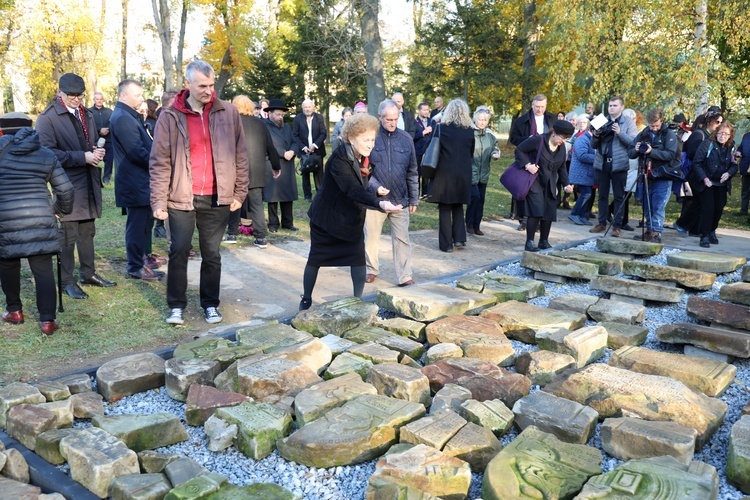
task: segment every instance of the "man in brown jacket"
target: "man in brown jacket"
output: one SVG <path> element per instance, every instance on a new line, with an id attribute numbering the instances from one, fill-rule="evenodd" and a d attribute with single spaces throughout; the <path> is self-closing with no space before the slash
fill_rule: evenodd
<path id="1" fill-rule="evenodd" d="M 218 99 L 214 90 L 215 73 L 207 62 L 197 60 L 190 63 L 185 70 L 186 89 L 178 93 L 172 105 L 164 109 L 157 123 L 150 161 L 151 206 L 155 218 L 163 220 L 169 217 L 172 241 L 170 246 L 167 282 L 167 302 L 171 312 L 166 322 L 170 324 L 183 324 L 183 309 L 187 306 L 187 271 L 188 255 L 194 230 L 198 228 L 199 246 L 202 259 L 200 274 L 200 300 L 207 323 L 217 323 L 223 320 L 217 308 L 219 304 L 221 269 L 220 243 L 227 226 L 230 211 L 238 210 L 248 191 L 248 159 L 243 129 L 238 112 L 231 103 Z"/>

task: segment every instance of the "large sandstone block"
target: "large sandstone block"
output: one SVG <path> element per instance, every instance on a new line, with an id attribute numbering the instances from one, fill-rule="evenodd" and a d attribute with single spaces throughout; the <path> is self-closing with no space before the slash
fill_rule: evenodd
<path id="1" fill-rule="evenodd" d="M 321 417 L 305 426 L 290 436 L 277 442 L 277 447 L 281 456 L 288 460 L 292 460 L 300 464 L 318 467 L 330 467 L 365 462 L 381 455 L 398 440 L 398 432 L 401 427 L 425 415 L 424 405 L 379 395 L 363 395 L 349 401 L 342 406 L 331 410 Z"/>
<path id="2" fill-rule="evenodd" d="M 12 448 L 0 452 L 5 458 L 5 462 L 2 469 L 2 475 L 10 479 L 24 483 L 30 483 L 30 472 L 28 464 L 22 453 L 18 449 Z"/>
<path id="3" fill-rule="evenodd" d="M 100 366 L 96 373 L 97 387 L 101 395 L 109 402 L 117 401 L 123 397 L 163 386 L 165 382 L 165 360 L 152 353 L 140 353 L 119 358 L 109 361 Z"/>
<path id="4" fill-rule="evenodd" d="M 378 291 L 376 301 L 378 306 L 418 321 L 434 321 L 443 317 L 458 314 L 476 314 L 483 309 L 490 306 L 497 301 L 494 297 L 479 293 L 471 292 L 440 284 L 421 284 L 416 286 L 404 287 L 395 287 Z"/>
<path id="5" fill-rule="evenodd" d="M 737 304 L 750 305 L 750 283 L 740 282 L 728 284 L 721 287 L 719 297 L 723 300 Z"/>
<path id="6" fill-rule="evenodd" d="M 740 418 L 733 426 L 731 431 L 727 461 L 727 478 L 729 482 L 746 494 L 750 494 L 750 416 L 746 415 Z"/>
<path id="7" fill-rule="evenodd" d="M 492 295 L 496 297 L 498 302 L 502 302 L 510 300 L 517 300 L 523 302 L 536 297 L 544 295 L 545 291 L 545 284 L 541 281 L 521 278 L 499 274 L 494 272 L 485 274 L 486 281 L 481 293 Z"/>
<path id="8" fill-rule="evenodd" d="M 395 363 L 386 363 L 372 366 L 368 374 L 366 381 L 374 386 L 379 394 L 422 404 L 426 406 L 430 406 L 430 380 L 417 369 Z"/>
<path id="9" fill-rule="evenodd" d="M 728 407 L 723 401 L 708 397 L 685 386 L 682 382 L 662 376 L 642 374 L 602 364 L 592 364 L 580 370 L 566 372 L 555 379 L 542 390 L 558 396 L 587 405 L 598 411 L 601 417 L 614 417 L 624 415 L 638 416 L 647 420 L 675 422 L 698 430 L 697 447 L 703 446 L 722 423 Z"/>
<path id="10" fill-rule="evenodd" d="M 483 473 L 489 463 L 502 449 L 502 445 L 491 430 L 476 424 L 469 422 L 459 430 L 459 432 L 445 444 L 442 451 L 446 454 L 460 459 L 466 461 L 470 466 L 472 471 L 476 473 Z"/>
<path id="11" fill-rule="evenodd" d="M 141 469 L 144 473 L 159 473 L 164 472 L 167 465 L 172 462 L 182 458 L 183 455 L 162 453 L 150 450 L 145 450 L 137 454 Z"/>
<path id="12" fill-rule="evenodd" d="M 712 397 L 720 396 L 734 380 L 737 369 L 734 365 L 703 357 L 689 356 L 676 353 L 659 352 L 644 348 L 632 346 L 627 346 L 619 349 L 610 356 L 609 365 L 641 373 L 666 376 L 680 381 L 689 387 Z"/>
<path id="13" fill-rule="evenodd" d="M 323 343 L 327 345 L 331 351 L 334 358 L 339 355 L 347 351 L 351 348 L 357 345 L 356 343 L 345 339 L 335 335 L 329 334 L 320 339 Z"/>
<path id="14" fill-rule="evenodd" d="M 529 393 L 531 384 L 528 378 L 520 374 L 512 373 L 489 362 L 468 358 L 449 358 L 427 366 L 420 370 L 429 380 L 432 391 L 437 392 L 446 384 L 455 384 L 470 390 L 474 399 L 481 401 L 500 399 L 510 408 L 517 400 Z"/>
<path id="15" fill-rule="evenodd" d="M 67 385 L 58 381 L 43 381 L 33 385 L 45 396 L 46 401 L 51 402 L 67 399 L 72 395 Z"/>
<path id="16" fill-rule="evenodd" d="M 576 367 L 576 360 L 569 354 L 554 352 L 546 350 L 540 350 L 538 351 L 527 351 L 520 354 L 516 360 L 515 364 L 515 368 L 517 372 L 526 376 L 530 379 L 532 385 L 546 386 L 554 377 L 566 370 Z"/>
<path id="17" fill-rule="evenodd" d="M 514 363 L 515 354 L 512 344 L 503 333 L 503 329 L 495 321 L 482 317 L 459 315 L 454 315 L 439 320 L 429 324 L 426 329 L 427 341 L 432 345 L 440 343 L 452 343 L 461 347 L 464 356 L 484 360 L 503 366 L 508 366 Z"/>
<path id="18" fill-rule="evenodd" d="M 94 426 L 63 438 L 60 443 L 60 451 L 62 455 L 68 462 L 72 479 L 78 482 L 101 498 L 107 498 L 109 491 L 109 487 L 116 477 L 127 474 L 136 474 L 140 472 L 136 453 L 128 448 L 124 443 L 107 432 Z"/>
<path id="19" fill-rule="evenodd" d="M 590 280 L 599 274 L 599 266 L 577 260 L 572 260 L 539 253 L 524 252 L 520 262 L 521 267 L 540 272 L 576 279 Z"/>
<path id="20" fill-rule="evenodd" d="M 169 493 L 172 487 L 167 478 L 164 474 L 158 473 L 156 474 L 130 474 L 119 476 L 113 481 L 110 487 L 110 492 L 111 500 L 141 500 L 163 498 Z"/>
<path id="21" fill-rule="evenodd" d="M 354 342 L 361 343 L 373 342 L 387 348 L 415 359 L 419 359 L 423 353 L 424 349 L 421 343 L 396 335 L 384 329 L 372 326 L 360 327 L 344 333 L 343 337 Z"/>
<path id="22" fill-rule="evenodd" d="M 609 418 L 604 420 L 601 429 L 602 448 L 609 454 L 618 459 L 626 461 L 636 458 L 643 458 L 670 455 L 685 465 L 690 465 L 694 453 L 697 430 L 672 422 L 649 421 L 638 418 Z"/>
<path id="23" fill-rule="evenodd" d="M 400 353 L 374 342 L 366 342 L 362 344 L 357 344 L 346 352 L 370 361 L 374 364 L 389 363 L 398 363 L 400 355 Z"/>
<path id="24" fill-rule="evenodd" d="M 400 439 L 400 443 L 423 444 L 441 451 L 442 447 L 468 422 L 450 409 L 442 409 L 418 420 L 411 422 L 400 429 Z"/>
<path id="25" fill-rule="evenodd" d="M 377 390 L 373 385 L 363 382 L 359 375 L 355 373 L 352 373 L 313 385 L 301 391 L 294 399 L 294 406 L 297 424 L 299 428 L 320 417 L 333 408 L 341 406 L 351 399 L 364 394 L 377 394 Z"/>
<path id="26" fill-rule="evenodd" d="M 291 432 L 293 423 L 291 414 L 281 410 L 269 403 L 246 402 L 236 406 L 218 409 L 214 414 L 214 418 L 219 418 L 230 424 L 237 425 L 238 433 L 236 445 L 241 452 L 255 460 L 259 460 L 271 454 L 275 448 L 277 440 L 286 437 Z"/>
<path id="27" fill-rule="evenodd" d="M 173 399 L 184 402 L 186 400 L 188 391 L 191 385 L 195 384 L 204 385 L 213 385 L 213 381 L 220 372 L 220 366 L 219 362 L 200 358 L 173 358 L 166 361 L 165 366 L 165 383 L 167 394 Z"/>
<path id="28" fill-rule="evenodd" d="M 306 365 L 298 362 L 282 358 L 271 357 L 267 355 L 256 355 L 236 361 L 237 377 L 237 392 L 251 397 L 259 401 L 276 402 L 285 396 L 293 397 L 308 385 L 323 381 L 320 377 Z"/>
<path id="29" fill-rule="evenodd" d="M 659 254 L 663 248 L 662 244 L 653 243 L 624 238 L 598 238 L 596 242 L 597 249 L 602 252 L 617 254 L 621 254 L 637 256 L 651 256 Z"/>
<path id="30" fill-rule="evenodd" d="M 397 335 L 404 337 L 417 342 L 424 343 L 425 341 L 425 329 L 426 325 L 424 323 L 406 318 L 397 317 L 393 318 L 381 318 L 377 317 L 375 321 L 375 325 Z"/>
<path id="31" fill-rule="evenodd" d="M 692 296 L 688 298 L 686 310 L 688 315 L 699 320 L 728 326 L 734 328 L 745 330 L 750 330 L 750 307 L 743 305 L 732 304 L 713 300 L 696 296 Z"/>
<path id="32" fill-rule="evenodd" d="M 695 461 L 686 465 L 669 456 L 635 459 L 620 465 L 608 473 L 591 478 L 586 484 L 576 498 L 581 500 L 608 499 L 622 499 L 669 498 L 685 500 L 697 500 L 716 499 L 718 494 L 718 476 L 714 467 L 704 463 Z"/>
<path id="33" fill-rule="evenodd" d="M 0 491 L 2 491 L 5 498 L 16 500 L 36 500 L 40 498 L 41 488 L 5 477 L 0 476 Z"/>
<path id="34" fill-rule="evenodd" d="M 72 427 L 74 420 L 74 408 L 72 399 L 68 398 L 69 399 L 60 400 L 36 405 L 34 406 L 52 411 L 55 416 L 54 428 Z"/>
<path id="35" fill-rule="evenodd" d="M 600 299 L 598 302 L 590 307 L 587 312 L 590 317 L 595 321 L 600 322 L 611 322 L 629 324 L 639 323 L 644 320 L 646 308 L 643 306 L 620 301 L 605 299 Z"/>
<path id="36" fill-rule="evenodd" d="M 598 265 L 600 275 L 616 275 L 622 272 L 624 261 L 631 257 L 625 256 L 619 256 L 596 251 L 590 251 L 572 250 L 557 251 L 549 252 L 549 255 L 566 259 L 580 261 Z"/>
<path id="37" fill-rule="evenodd" d="M 750 335 L 728 329 L 710 327 L 689 323 L 664 324 L 656 330 L 656 338 L 661 342 L 683 344 L 689 344 L 717 353 L 725 354 L 741 358 L 750 358 Z"/>
<path id="38" fill-rule="evenodd" d="M 92 391 L 73 394 L 70 399 L 72 403 L 74 418 L 85 419 L 89 419 L 96 415 L 103 415 L 104 411 L 104 401 L 102 396 L 98 393 Z"/>
<path id="39" fill-rule="evenodd" d="M 588 309 L 599 301 L 599 297 L 593 295 L 578 293 L 569 293 L 567 294 L 556 297 L 549 302 L 548 308 L 557 310 L 574 312 L 582 314 L 587 314 Z"/>
<path id="40" fill-rule="evenodd" d="M 599 322 L 598 324 L 606 329 L 608 334 L 607 341 L 607 346 L 611 349 L 618 349 L 623 346 L 632 345 L 640 346 L 647 340 L 649 329 L 641 326 L 612 322 Z"/>
<path id="41" fill-rule="evenodd" d="M 310 333 L 298 330 L 289 325 L 273 321 L 259 326 L 247 327 L 238 329 L 236 336 L 238 346 L 255 348 L 259 352 L 266 352 L 271 349 L 292 345 L 309 340 L 314 337 Z"/>
<path id="42" fill-rule="evenodd" d="M 190 500 L 208 498 L 212 493 L 218 493 L 222 486 L 227 482 L 227 478 L 219 474 L 210 472 L 206 472 L 194 477 L 174 488 L 164 497 L 164 500 Z"/>
<path id="43" fill-rule="evenodd" d="M 728 273 L 733 272 L 748 262 L 746 257 L 734 256 L 705 252 L 690 252 L 684 251 L 667 255 L 667 261 L 668 265 L 688 269 L 692 269 L 712 273 Z"/>
<path id="44" fill-rule="evenodd" d="M 200 464 L 194 460 L 184 456 L 181 456 L 176 459 L 172 460 L 165 464 L 163 471 L 167 476 L 173 486 L 176 487 L 186 483 L 197 476 L 201 476 L 209 472 L 208 470 Z"/>
<path id="45" fill-rule="evenodd" d="M 471 471 L 468 463 L 458 458 L 453 457 L 425 445 L 418 445 L 402 452 L 387 454 L 376 463 L 375 471 L 371 479 L 385 478 L 389 481 L 416 489 L 446 500 L 463 500 L 467 496 L 471 481 Z"/>
<path id="46" fill-rule="evenodd" d="M 178 345 L 173 352 L 172 356 L 176 359 L 206 358 L 215 351 L 231 347 L 233 346 L 232 342 L 224 338 L 208 337 L 202 337 L 193 341 Z"/>
<path id="47" fill-rule="evenodd" d="M 716 274 L 694 270 L 679 267 L 666 266 L 635 260 L 630 260 L 624 263 L 623 270 L 624 274 L 650 280 L 672 281 L 682 286 L 698 290 L 710 290 L 716 278 Z"/>
<path id="48" fill-rule="evenodd" d="M 378 308 L 375 304 L 363 302 L 360 298 L 351 297 L 316 305 L 305 311 L 301 311 L 292 319 L 292 326 L 298 330 L 302 330 L 311 333 L 318 338 L 330 334 L 340 336 L 345 332 L 360 327 L 372 324 L 378 312 Z"/>
<path id="49" fill-rule="evenodd" d="M 55 413 L 51 410 L 43 408 L 37 405 L 22 404 L 11 407 L 7 415 L 7 430 L 8 434 L 29 449 L 33 451 L 35 449 L 37 436 L 44 432 L 55 428 L 56 418 Z"/>
<path id="50" fill-rule="evenodd" d="M 367 376 L 371 367 L 373 366 L 373 362 L 358 355 L 346 352 L 339 355 L 333 360 L 324 374 L 326 380 L 352 373 L 356 373 L 364 380 Z"/>
<path id="51" fill-rule="evenodd" d="M 458 413 L 469 422 L 479 425 L 488 429 L 495 435 L 499 437 L 505 434 L 514 423 L 514 414 L 502 401 L 496 400 L 489 400 L 482 402 L 475 400 L 468 400 L 462 404 Z"/>
<path id="52" fill-rule="evenodd" d="M 59 446 L 62 438 L 80 431 L 77 429 L 51 429 L 41 433 L 37 436 L 34 451 L 41 457 L 48 462 L 55 465 L 60 465 L 66 461 L 61 454 Z"/>
<path id="53" fill-rule="evenodd" d="M 596 325 L 597 326 L 583 327 L 571 332 L 565 331 L 560 331 L 542 332 L 537 335 L 536 339 L 541 349 L 567 354 L 573 357 L 578 368 L 582 367 L 597 360 L 603 356 L 607 346 L 607 331 L 603 327 Z"/>
<path id="54" fill-rule="evenodd" d="M 589 283 L 590 290 L 597 290 L 640 299 L 660 302 L 675 303 L 679 303 L 684 294 L 684 290 L 680 288 L 633 280 L 608 276 L 599 276 Z"/>
<path id="55" fill-rule="evenodd" d="M 247 396 L 232 392 L 226 392 L 220 391 L 214 387 L 195 384 L 190 387 L 188 392 L 185 411 L 186 421 L 188 425 L 195 426 L 203 425 L 208 418 L 214 414 L 217 409 L 230 406 L 235 406 L 247 401 L 253 401 Z"/>
<path id="56" fill-rule="evenodd" d="M 533 426 L 529 426 L 517 438 L 496 455 L 485 470 L 482 486 L 482 500 L 498 500 L 528 498 L 561 499 L 573 497 L 590 477 L 601 473 L 601 452 L 594 448 L 583 445 L 567 443 L 559 440 L 552 435 L 541 431 Z M 543 470 L 543 475 L 538 474 Z"/>
<path id="57" fill-rule="evenodd" d="M 461 406 L 465 401 L 472 400 L 471 391 L 455 384 L 446 384 L 443 388 L 438 391 L 433 398 L 430 412 L 434 413 L 442 409 L 449 409 L 460 414 Z"/>
<path id="58" fill-rule="evenodd" d="M 451 343 L 441 343 L 430 346 L 425 355 L 424 364 L 427 365 L 432 364 L 443 359 L 454 357 L 463 357 L 463 350 L 458 345 Z"/>
<path id="59" fill-rule="evenodd" d="M 11 407 L 22 404 L 33 404 L 44 403 L 46 399 L 37 388 L 29 384 L 16 382 L 0 388 L 0 428 L 6 428 L 6 416 Z"/>
<path id="60" fill-rule="evenodd" d="M 309 340 L 291 345 L 274 347 L 265 351 L 267 353 L 277 357 L 281 357 L 304 364 L 316 373 L 321 374 L 330 363 L 332 359 L 332 352 L 330 348 L 318 338 L 311 338 Z"/>
<path id="61" fill-rule="evenodd" d="M 508 301 L 489 308 L 481 312 L 480 316 L 497 322 L 503 329 L 507 337 L 513 339 L 532 344 L 536 343 L 535 336 L 538 331 L 553 329 L 562 329 L 573 330 L 583 327 L 586 321 L 586 315 L 573 312 L 555 310 L 515 301 Z"/>
<path id="62" fill-rule="evenodd" d="M 74 374 L 62 377 L 55 380 L 57 382 L 65 384 L 68 388 L 70 393 L 73 395 L 80 393 L 89 392 L 93 391 L 91 378 L 86 373 L 82 373 L 78 374 Z"/>
<path id="63" fill-rule="evenodd" d="M 557 397 L 542 391 L 538 391 L 517 401 L 513 408 L 516 424 L 522 430 L 532 425 L 544 432 L 551 433 L 560 440 L 570 443 L 585 444 L 591 436 L 595 430 L 599 415 L 596 411 L 589 407 L 567 399 Z"/>
<path id="64" fill-rule="evenodd" d="M 131 449 L 137 452 L 145 450 L 154 449 L 188 440 L 189 436 L 185 428 L 178 417 L 169 413 L 157 413 L 145 415 L 135 415 L 131 414 L 104 416 L 97 416 L 92 419 L 92 424 L 102 429 L 121 440 Z"/>

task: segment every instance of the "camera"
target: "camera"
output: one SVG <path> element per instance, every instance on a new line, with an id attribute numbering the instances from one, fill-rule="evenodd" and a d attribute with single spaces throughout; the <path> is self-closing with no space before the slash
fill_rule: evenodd
<path id="1" fill-rule="evenodd" d="M 647 137 L 642 137 L 639 145 L 638 152 L 641 154 L 646 154 L 650 146 L 650 145 L 649 141 Z"/>
<path id="2" fill-rule="evenodd" d="M 612 129 L 615 122 L 611 120 L 609 120 L 597 130 L 595 131 L 594 135 L 599 138 L 603 139 L 614 133 Z"/>

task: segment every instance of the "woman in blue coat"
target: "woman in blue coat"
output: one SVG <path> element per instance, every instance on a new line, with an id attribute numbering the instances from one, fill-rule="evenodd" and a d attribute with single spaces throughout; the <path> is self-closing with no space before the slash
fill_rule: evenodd
<path id="1" fill-rule="evenodd" d="M 578 120 L 579 126 L 585 121 L 586 127 L 581 135 L 576 138 L 573 147 L 569 175 L 569 182 L 577 187 L 579 194 L 575 204 L 568 217 L 572 221 L 578 225 L 593 225 L 588 220 L 588 214 L 589 202 L 592 196 L 592 191 L 595 184 L 595 174 L 593 165 L 596 153 L 595 149 L 591 145 L 591 140 L 592 134 L 588 127 L 589 121 L 587 115 L 581 115 Z"/>

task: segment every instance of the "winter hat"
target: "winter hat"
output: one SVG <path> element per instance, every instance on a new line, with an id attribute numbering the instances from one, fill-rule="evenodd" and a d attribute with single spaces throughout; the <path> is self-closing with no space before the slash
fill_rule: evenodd
<path id="1" fill-rule="evenodd" d="M 6 135 L 13 135 L 22 128 L 27 127 L 32 127 L 32 121 L 30 117 L 23 113 L 19 112 L 10 112 L 0 117 L 0 130 Z"/>
<path id="2" fill-rule="evenodd" d="M 575 127 L 571 123 L 564 120 L 556 120 L 553 124 L 553 129 L 557 134 L 561 135 L 572 136 L 575 132 Z"/>
<path id="3" fill-rule="evenodd" d="M 66 94 L 83 94 L 85 91 L 85 83 L 83 79 L 79 76 L 73 73 L 66 73 L 60 77 L 59 82 L 59 89 Z"/>

